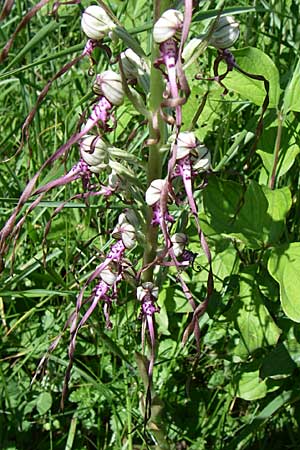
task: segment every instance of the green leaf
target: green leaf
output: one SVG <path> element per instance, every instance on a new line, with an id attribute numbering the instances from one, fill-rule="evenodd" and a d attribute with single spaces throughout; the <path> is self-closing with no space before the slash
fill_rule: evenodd
<path id="1" fill-rule="evenodd" d="M 269 108 L 276 108 L 278 103 L 280 94 L 279 73 L 277 68 L 271 58 L 259 49 L 251 47 L 244 48 L 232 51 L 237 63 L 243 70 L 252 74 L 264 76 L 270 82 L 269 103 Z M 229 89 L 239 94 L 244 98 L 251 101 L 257 105 L 262 107 L 266 94 L 266 92 L 263 81 L 255 80 L 247 76 L 246 76 L 235 69 L 227 75 L 224 81 L 225 86 Z"/>
<path id="2" fill-rule="evenodd" d="M 204 207 L 206 216 L 211 227 L 216 233 L 228 234 L 232 230 L 233 222 L 238 209 L 238 205 L 243 193 L 242 187 L 240 184 L 230 181 L 224 181 L 214 176 L 209 178 L 209 184 L 204 191 L 203 194 Z"/>
<path id="3" fill-rule="evenodd" d="M 299 275 L 300 267 L 300 242 L 295 242 L 288 245 L 280 246 L 272 249 L 268 264 L 268 268 L 269 272 L 280 285 L 280 298 L 283 310 L 288 317 L 292 320 L 299 323 L 300 321 L 300 298 L 299 294 L 300 290 L 300 279 Z"/>
<path id="4" fill-rule="evenodd" d="M 256 371 L 243 373 L 240 378 L 238 385 L 238 390 L 237 388 L 236 396 L 241 398 L 245 400 L 251 401 L 265 397 L 267 392 L 267 387 L 266 382 L 260 379 L 259 374 L 259 370 Z"/>
<path id="5" fill-rule="evenodd" d="M 288 172 L 294 163 L 296 158 L 300 151 L 298 140 L 297 133 L 292 127 L 285 125 L 282 131 L 281 143 L 277 168 L 276 177 L 278 179 Z M 272 126 L 265 130 L 260 140 L 259 140 L 257 152 L 261 157 L 263 164 L 263 171 L 267 172 L 268 178 L 271 175 L 274 161 L 274 149 L 277 132 L 277 126 Z"/>
<path id="6" fill-rule="evenodd" d="M 234 351 L 235 355 L 243 359 L 256 350 L 256 349 L 276 344 L 280 335 L 281 331 L 274 322 L 272 317 L 264 304 L 256 283 L 256 266 L 249 266 L 240 273 L 240 289 L 238 297 L 234 301 L 234 303 L 228 313 L 228 318 L 235 323 L 235 328 L 239 331 L 240 339 L 237 346 Z"/>
<path id="7" fill-rule="evenodd" d="M 282 406 L 286 404 L 290 404 L 299 400 L 299 392 L 295 391 L 283 391 L 277 396 L 268 403 L 253 420 L 250 424 L 246 425 L 228 445 L 224 447 L 224 450 L 236 450 L 242 448 L 246 448 L 239 446 L 247 437 L 254 433 L 257 433 L 258 428 L 263 426 Z"/>
<path id="8" fill-rule="evenodd" d="M 269 377 L 276 379 L 285 378 L 292 375 L 293 371 L 297 367 L 295 363 L 291 357 L 284 343 L 281 343 L 266 356 L 263 362 L 262 366 L 260 370 L 260 375 L 262 379 Z"/>
<path id="9" fill-rule="evenodd" d="M 245 400 L 251 401 L 265 397 L 267 393 L 268 389 L 266 381 L 261 379 L 259 373 L 259 369 L 257 368 L 257 364 L 248 364 L 245 368 L 245 366 L 242 367 L 242 371 L 233 377 L 232 386 L 232 394 Z"/>
<path id="10" fill-rule="evenodd" d="M 277 242 L 283 231 L 285 217 L 292 204 L 290 192 L 288 188 L 279 189 L 274 191 L 266 187 L 262 187 L 252 180 L 244 194 L 242 186 L 234 182 L 226 181 L 211 177 L 208 185 L 203 194 L 204 206 L 206 217 L 210 227 L 217 233 L 234 238 L 246 244 L 249 248 L 258 249 L 273 242 Z"/>
<path id="11" fill-rule="evenodd" d="M 256 7 L 252 7 L 234 6 L 236 7 L 223 8 L 222 13 L 221 12 L 220 17 L 228 15 L 239 14 L 243 14 L 256 11 Z M 217 17 L 219 13 L 219 11 L 214 9 L 215 10 L 200 11 L 202 12 L 197 13 L 193 19 L 193 23 L 196 23 L 205 20 L 209 19 L 213 19 Z"/>
<path id="12" fill-rule="evenodd" d="M 58 26 L 58 22 L 51 20 L 48 24 L 42 27 L 38 32 L 34 34 L 32 38 L 22 49 L 11 62 L 7 65 L 6 70 L 7 70 L 20 60 L 20 59 L 24 58 L 25 54 L 29 52 L 31 50 L 38 44 L 48 35 L 55 30 Z"/>
<path id="13" fill-rule="evenodd" d="M 292 205 L 292 200 L 291 193 L 288 187 L 285 187 L 280 189 L 272 190 L 264 186 L 263 185 L 262 190 L 267 199 L 268 203 L 268 207 L 264 221 L 263 226 L 265 231 L 266 231 L 264 240 L 265 244 L 277 242 L 281 235 L 283 231 L 285 218 Z"/>
<path id="14" fill-rule="evenodd" d="M 145 54 L 141 47 L 136 39 L 129 34 L 125 29 L 118 26 L 114 29 L 114 33 L 124 42 L 126 46 L 131 48 L 135 53 L 141 57 L 145 57 Z"/>
<path id="15" fill-rule="evenodd" d="M 295 111 L 300 112 L 300 61 L 299 59 L 295 69 L 292 73 L 292 77 L 285 91 L 283 105 L 283 110 L 286 115 L 290 111 Z"/>
<path id="16" fill-rule="evenodd" d="M 164 302 L 166 309 L 169 313 L 190 313 L 192 310 L 192 308 L 184 294 L 181 289 L 173 286 L 169 287 L 165 285 L 159 297 L 160 305 Z"/>
<path id="17" fill-rule="evenodd" d="M 40 415 L 43 415 L 51 408 L 52 404 L 52 397 L 50 393 L 48 392 L 43 392 L 38 396 L 36 406 L 38 411 Z"/>
<path id="18" fill-rule="evenodd" d="M 233 245 L 227 241 L 228 247 L 223 251 L 217 251 L 215 254 L 212 250 L 212 268 L 214 276 L 214 288 L 217 290 L 221 290 L 223 287 L 224 279 L 238 273 L 237 252 Z M 201 252 L 200 256 L 196 258 L 195 263 L 195 267 L 199 266 L 207 269 L 195 273 L 193 277 L 193 282 L 197 283 L 201 282 L 201 283 L 205 284 L 207 280 L 208 266 L 207 257 Z M 196 253 L 199 252 L 199 243 L 196 245 L 190 245 L 190 250 Z"/>

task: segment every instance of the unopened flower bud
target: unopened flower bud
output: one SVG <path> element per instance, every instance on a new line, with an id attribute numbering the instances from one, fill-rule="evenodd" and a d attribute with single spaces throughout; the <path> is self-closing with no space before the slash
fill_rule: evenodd
<path id="1" fill-rule="evenodd" d="M 122 104 L 124 97 L 124 93 L 123 89 L 122 82 L 120 75 L 110 70 L 108 70 L 96 76 L 96 80 L 93 86 L 93 90 L 97 95 L 102 95 L 112 104 L 117 106 Z"/>
<path id="2" fill-rule="evenodd" d="M 164 179 L 157 179 L 152 181 L 146 192 L 145 196 L 146 202 L 149 206 L 152 206 L 160 200 L 161 192 L 167 181 Z"/>
<path id="3" fill-rule="evenodd" d="M 137 79 L 138 76 L 143 74 L 148 71 L 147 65 L 146 65 L 145 61 L 141 58 L 130 48 L 129 48 L 120 54 L 120 56 L 124 73 L 126 79 L 130 81 L 133 80 Z"/>
<path id="4" fill-rule="evenodd" d="M 172 9 L 168 9 L 170 10 L 165 11 L 155 24 L 153 31 L 153 38 L 156 43 L 160 43 L 164 42 L 173 37 L 179 38 L 182 29 L 183 23 L 183 15 L 180 11 Z"/>
<path id="5" fill-rule="evenodd" d="M 99 170 L 103 170 L 106 168 L 109 161 L 109 155 L 108 151 L 109 147 L 100 137 L 92 136 L 94 135 L 90 135 L 84 137 L 80 144 L 80 152 L 83 159 L 89 166 L 90 170 L 93 171 L 96 166 Z"/>
<path id="6" fill-rule="evenodd" d="M 156 286 L 151 282 L 146 282 L 141 285 L 143 286 L 138 286 L 137 291 L 137 298 L 139 301 L 143 301 L 144 297 L 148 294 L 150 294 L 153 298 L 157 299 L 158 297 L 158 287 Z"/>
<path id="7" fill-rule="evenodd" d="M 117 278 L 117 274 L 113 272 L 112 268 L 108 266 L 109 267 L 107 267 L 101 271 L 100 276 L 101 279 L 109 286 L 111 286 L 116 282 Z"/>
<path id="8" fill-rule="evenodd" d="M 239 36 L 239 23 L 235 21 L 234 17 L 230 16 L 224 16 L 219 18 L 218 22 L 214 30 L 209 39 L 209 44 L 219 49 L 226 49 L 230 47 L 235 43 Z"/>
<path id="9" fill-rule="evenodd" d="M 183 252 L 188 241 L 188 238 L 186 234 L 182 233 L 176 233 L 171 237 L 171 241 L 173 245 L 173 248 L 175 256 L 177 257 L 181 256 Z"/>
<path id="10" fill-rule="evenodd" d="M 97 41 L 102 39 L 111 31 L 117 26 L 114 23 L 103 8 L 97 5 L 92 5 L 86 8 L 82 16 L 81 25 L 83 31 L 86 35 L 89 38 Z"/>
<path id="11" fill-rule="evenodd" d="M 211 155 L 209 149 L 203 144 L 198 144 L 194 152 L 193 151 L 192 162 L 193 170 L 200 171 L 205 171 L 210 169 L 211 167 Z"/>

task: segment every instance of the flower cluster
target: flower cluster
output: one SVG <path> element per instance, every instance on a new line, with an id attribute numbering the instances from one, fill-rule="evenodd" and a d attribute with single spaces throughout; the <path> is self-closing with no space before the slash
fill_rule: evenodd
<path id="1" fill-rule="evenodd" d="M 88 57 L 93 67 L 97 62 L 93 59 L 95 49 L 102 49 L 109 58 L 113 52 L 103 40 L 122 41 L 127 47 L 115 55 L 108 62 L 120 64 L 114 70 L 110 68 L 95 75 L 91 90 L 94 96 L 91 108 L 88 114 L 82 116 L 78 129 L 59 149 L 44 162 L 38 172 L 26 187 L 13 213 L 0 232 L 0 254 L 4 255 L 7 251 L 10 238 L 16 240 L 26 217 L 52 189 L 71 183 L 78 179 L 82 180 L 83 192 L 75 194 L 72 198 L 87 198 L 94 195 L 109 197 L 117 193 L 124 203 L 130 203 L 135 211 L 127 208 L 119 214 L 117 224 L 111 233 L 113 242 L 103 261 L 93 270 L 79 292 L 75 309 L 65 325 L 70 328 L 69 361 L 64 385 L 63 398 L 66 394 L 75 352 L 76 340 L 79 332 L 97 306 L 101 304 L 107 329 L 112 328 L 111 309 L 118 299 L 120 282 L 133 281 L 136 299 L 140 306 L 140 318 L 142 322 L 142 342 L 147 332 L 150 340 L 149 386 L 151 383 L 155 358 L 155 315 L 161 310 L 157 305 L 160 287 L 156 277 L 161 267 L 174 266 L 177 270 L 177 278 L 193 311 L 192 321 L 184 334 L 183 340 L 193 331 L 199 349 L 199 317 L 205 310 L 213 290 L 213 282 L 211 256 L 208 244 L 201 228 L 194 188 L 196 178 L 202 180 L 201 188 L 206 186 L 206 174 L 211 171 L 211 157 L 209 149 L 199 141 L 195 131 L 182 131 L 182 107 L 188 100 L 190 90 L 183 67 L 184 55 L 190 44 L 186 45 L 192 14 L 192 0 L 185 0 L 184 12 L 172 9 L 163 12 L 154 25 L 153 32 L 153 54 L 160 55 L 153 62 L 153 68 L 161 71 L 161 82 L 160 103 L 158 108 L 151 108 L 151 97 L 157 94 L 150 80 L 150 62 L 143 57 L 143 51 L 134 39 L 115 23 L 111 15 L 99 5 L 88 6 L 82 14 L 81 27 L 88 40 L 80 57 L 65 66 L 42 93 L 23 130 L 25 135 L 39 105 L 55 79 L 63 74 L 84 57 Z M 126 96 L 138 113 L 143 115 L 152 133 L 152 138 L 141 143 L 149 148 L 148 162 L 140 155 L 133 155 L 127 150 L 113 146 L 114 131 L 117 126 L 118 109 L 124 102 Z M 207 295 L 199 304 L 180 273 L 193 265 L 195 255 L 188 248 L 189 243 L 186 231 L 178 219 L 182 209 L 188 210 L 190 218 L 195 221 L 199 239 L 199 247 L 207 257 L 208 267 Z M 227 72 L 237 66 L 228 49 L 239 37 L 238 23 L 231 16 L 221 16 L 213 25 L 206 36 L 208 44 L 218 49 L 219 62 L 223 59 L 227 64 Z M 67 152 L 73 145 L 77 146 L 78 155 L 77 162 L 62 176 L 36 188 L 38 178 L 44 169 L 64 156 L 62 164 L 66 164 Z M 134 252 L 134 261 L 140 259 L 138 272 L 134 262 L 128 259 Z M 20 214 L 26 202 L 32 202 L 20 219 Z M 48 351 L 53 351 L 60 339 L 56 339 Z M 138 177 L 139 172 L 146 167 L 145 177 Z M 56 209 L 52 218 L 63 209 L 63 204 Z M 221 84 L 223 78 L 217 74 L 214 78 Z M 156 158 L 160 160 L 159 168 L 154 169 Z M 164 162 L 159 152 L 164 148 Z M 49 231 L 50 223 L 46 226 L 45 235 Z M 143 256 L 140 251 L 145 248 Z"/>

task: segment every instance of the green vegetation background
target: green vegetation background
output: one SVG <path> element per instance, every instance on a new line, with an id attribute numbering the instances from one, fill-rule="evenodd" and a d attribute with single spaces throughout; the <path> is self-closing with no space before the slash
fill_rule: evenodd
<path id="1" fill-rule="evenodd" d="M 197 136 L 212 150 L 214 170 L 207 187 L 198 199 L 203 227 L 212 248 L 216 290 L 207 312 L 200 320 L 202 349 L 199 364 L 194 364 L 196 352 L 192 338 L 182 347 L 182 334 L 190 318 L 190 310 L 176 282 L 176 272 L 170 271 L 159 297 L 161 312 L 157 317 L 159 346 L 155 365 L 153 419 L 147 430 L 143 431 L 144 360 L 141 355 L 139 308 L 132 288 L 124 286 L 113 314 L 113 331 L 106 331 L 100 308 L 79 334 L 69 395 L 63 412 L 59 406 L 64 375 L 67 364 L 67 333 L 50 359 L 45 373 L 31 386 L 38 362 L 54 338 L 59 334 L 74 306 L 79 287 L 109 247 L 111 224 L 125 205 L 117 199 L 108 208 L 103 199 L 91 199 L 89 207 L 83 202 L 67 202 L 64 210 L 54 219 L 47 240 L 46 263 L 44 267 L 42 242 L 44 229 L 55 208 L 81 189 L 80 183 L 53 191 L 27 219 L 16 246 L 13 273 L 8 256 L 1 278 L 0 297 L 1 339 L 0 350 L 0 448 L 4 450 L 163 449 L 219 450 L 298 449 L 300 412 L 300 323 L 299 155 L 300 71 L 299 59 L 300 19 L 298 2 L 293 0 L 266 1 L 262 0 L 245 1 L 224 3 L 241 23 L 241 36 L 233 53 L 244 70 L 263 75 L 270 81 L 270 104 L 264 119 L 264 129 L 249 170 L 244 170 L 265 94 L 262 84 L 232 72 L 225 83 L 230 92 L 222 99 L 221 89 L 212 82 L 196 81 L 193 76 L 200 71 L 204 77 L 211 76 L 215 50 L 211 48 L 187 70 L 193 94 L 184 109 L 184 128 L 188 128 L 204 94 L 208 91 L 208 100 L 201 116 L 195 123 Z M 4 64 L 0 66 L 0 144 L 1 162 L 13 155 L 20 141 L 20 129 L 44 85 L 66 62 L 81 52 L 86 41 L 80 30 L 81 5 L 66 5 L 59 8 L 57 20 L 50 14 L 54 2 L 49 2 L 17 37 Z M 91 79 L 88 75 L 88 61 L 83 61 L 54 83 L 31 126 L 29 143 L 18 156 L 0 164 L 0 225 L 8 218 L 28 180 L 48 156 L 74 132 L 80 114 L 89 104 Z M 105 2 L 128 31 L 137 37 L 148 55 L 150 50 L 152 3 L 142 0 L 115 0 Z M 126 101 L 118 111 L 118 126 L 112 139 L 121 148 L 140 154 L 147 132 L 147 127 L 138 127 L 141 118 Z M 199 253 L 195 265 L 200 271 L 187 271 L 185 278 L 200 302 L 205 292 L 206 267 L 191 223 L 189 230 L 192 249 Z M 12 14 L 1 22 L 0 47 L 4 46 L 23 16 L 37 2 L 28 0 L 16 0 Z M 220 4 L 214 1 L 199 1 L 196 6 L 191 36 L 199 35 Z M 64 168 L 58 164 L 41 176 L 40 184 L 63 172 Z M 98 71 L 109 67 L 107 56 L 99 52 Z M 271 181 L 276 148 L 279 158 L 274 186 Z M 76 147 L 70 154 L 70 165 L 79 158 Z M 134 140 L 128 145 L 128 137 L 134 129 Z M 121 42 L 114 49 L 123 49 Z"/>

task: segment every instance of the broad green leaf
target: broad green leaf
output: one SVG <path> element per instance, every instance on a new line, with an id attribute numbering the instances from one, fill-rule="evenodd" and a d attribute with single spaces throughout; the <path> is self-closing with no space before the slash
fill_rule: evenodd
<path id="1" fill-rule="evenodd" d="M 248 48 L 239 49 L 232 52 L 238 65 L 245 71 L 252 74 L 264 76 L 269 82 L 270 86 L 269 99 L 269 108 L 276 108 L 278 103 L 280 94 L 279 73 L 277 68 L 271 58 L 259 49 L 251 47 L 246 47 Z M 266 94 L 266 92 L 263 81 L 255 80 L 242 74 L 235 69 L 227 75 L 224 81 L 225 86 L 229 89 L 239 94 L 244 98 L 251 101 L 257 105 L 262 107 Z"/>
<path id="2" fill-rule="evenodd" d="M 159 296 L 159 303 L 162 304 L 163 302 L 169 314 L 174 312 L 178 313 L 188 313 L 192 312 L 192 308 L 181 289 L 179 288 L 174 288 L 173 286 L 169 287 L 165 284 L 164 288 Z"/>
<path id="3" fill-rule="evenodd" d="M 280 343 L 280 344 L 268 354 L 266 356 L 263 362 L 262 366 L 260 370 L 260 375 L 262 379 L 269 377 L 276 379 L 285 378 L 292 375 L 293 371 L 297 367 L 284 343 Z"/>
<path id="4" fill-rule="evenodd" d="M 51 408 L 52 404 L 52 397 L 50 393 L 48 392 L 42 392 L 37 399 L 36 407 L 40 415 L 43 415 Z"/>
<path id="5" fill-rule="evenodd" d="M 158 333 L 166 335 L 170 335 L 169 329 L 169 321 L 168 316 L 167 309 L 165 304 L 166 290 L 163 290 L 160 294 L 157 303 L 160 309 L 160 313 L 156 315 L 156 321 L 158 325 Z"/>
<path id="6" fill-rule="evenodd" d="M 243 190 L 242 186 L 238 183 L 230 181 L 224 181 L 215 177 L 210 177 L 208 185 L 203 193 L 204 208 L 206 217 L 211 228 L 217 233 L 228 234 L 232 229 L 235 216 L 238 210 L 239 201 L 242 199 Z"/>
<path id="7" fill-rule="evenodd" d="M 231 243 L 224 251 L 216 252 L 215 254 L 212 250 L 212 266 L 214 277 L 214 288 L 220 291 L 223 287 L 224 279 L 238 273 L 237 252 Z M 207 280 L 208 268 L 208 264 L 206 256 L 202 252 L 201 255 L 195 259 L 195 266 L 200 266 L 200 268 L 205 268 L 205 270 L 201 270 L 195 273 L 193 277 L 193 282 L 197 283 L 201 282 L 201 283 L 205 284 Z M 198 246 L 190 245 L 190 250 L 196 253 L 199 252 L 199 243 Z"/>
<path id="8" fill-rule="evenodd" d="M 260 186 L 256 182 L 251 181 L 243 198 L 241 201 L 242 206 L 237 214 L 237 218 L 233 225 L 231 234 L 244 242 L 248 246 L 252 248 L 259 248 L 265 240 L 264 238 L 267 233 L 266 225 L 268 204 L 267 200 Z"/>
<path id="9" fill-rule="evenodd" d="M 292 200 L 291 193 L 288 187 L 284 187 L 280 189 L 273 190 L 263 186 L 262 190 L 267 199 L 268 203 L 267 215 L 264 220 L 264 230 L 266 230 L 266 233 L 264 242 L 267 244 L 277 242 L 281 235 L 283 231 L 285 218 L 292 205 Z"/>
<path id="10" fill-rule="evenodd" d="M 212 130 L 214 126 L 214 122 L 219 116 L 222 103 L 213 99 L 214 93 L 217 92 L 220 98 L 222 91 L 215 83 L 211 83 L 211 85 L 208 85 L 209 89 L 209 95 L 206 101 L 205 106 L 201 113 L 199 120 L 201 124 L 195 131 L 197 136 L 200 141 L 203 141 L 207 133 Z M 202 83 L 198 80 L 199 86 L 193 86 L 191 90 L 191 94 L 187 103 L 183 105 L 183 115 L 182 130 L 185 131 L 190 129 L 191 124 L 194 119 L 197 112 L 202 104 L 203 97 L 206 91 L 205 90 Z M 197 119 L 196 123 L 199 121 Z"/>
<path id="11" fill-rule="evenodd" d="M 295 111 L 300 112 L 300 60 L 299 60 L 294 71 L 292 73 L 292 77 L 285 91 L 283 105 L 283 110 L 286 115 L 290 111 Z"/>
<path id="12" fill-rule="evenodd" d="M 287 341 L 286 340 L 285 345 L 288 351 L 291 358 L 298 367 L 300 367 L 300 344 L 296 339 L 295 337 L 289 337 Z"/>
<path id="13" fill-rule="evenodd" d="M 208 224 L 217 234 L 220 233 L 229 237 L 235 238 L 251 248 L 256 249 L 273 242 L 277 242 L 283 231 L 284 221 L 285 217 L 291 206 L 291 195 L 288 188 L 284 188 L 273 191 L 265 187 L 261 187 L 255 181 L 251 181 L 246 191 L 238 184 L 230 181 L 224 181 L 211 177 L 208 185 L 203 194 L 204 207 Z"/>
<path id="14" fill-rule="evenodd" d="M 290 128 L 286 125 L 283 128 L 281 138 L 281 144 L 280 148 L 276 174 L 276 179 L 278 179 L 288 172 L 294 163 L 296 158 L 300 151 L 297 134 L 294 129 Z M 257 152 L 261 157 L 263 164 L 263 169 L 268 175 L 270 177 L 273 169 L 274 157 L 274 150 L 277 132 L 277 126 L 272 126 L 264 131 L 260 140 L 259 140 Z"/>
<path id="15" fill-rule="evenodd" d="M 263 398 L 266 396 L 268 389 L 266 381 L 261 379 L 259 373 L 259 369 L 252 365 L 244 367 L 244 371 L 242 371 L 233 378 L 232 385 L 232 393 L 236 396 L 248 401 L 252 401 L 258 399 Z"/>
<path id="16" fill-rule="evenodd" d="M 241 358 L 245 358 L 256 349 L 276 344 L 280 335 L 281 331 L 277 326 L 269 312 L 264 304 L 255 280 L 256 274 L 256 266 L 251 266 L 240 273 L 240 289 L 239 294 L 228 313 L 228 318 L 235 323 L 235 327 L 238 331 L 240 335 L 240 339 L 234 353 Z"/>
<path id="17" fill-rule="evenodd" d="M 297 324 L 293 324 L 295 325 L 289 329 L 287 336 L 284 342 L 284 344 L 291 358 L 297 366 L 298 367 L 300 367 L 300 328 Z"/>
<path id="18" fill-rule="evenodd" d="M 280 246 L 272 249 L 268 264 L 268 268 L 269 272 L 280 285 L 280 298 L 283 310 L 288 317 L 296 322 L 300 322 L 300 275 L 299 277 L 300 269 L 300 242 L 295 242 L 288 245 Z"/>

